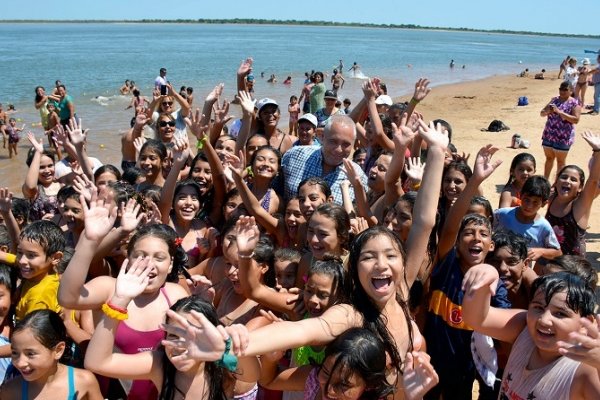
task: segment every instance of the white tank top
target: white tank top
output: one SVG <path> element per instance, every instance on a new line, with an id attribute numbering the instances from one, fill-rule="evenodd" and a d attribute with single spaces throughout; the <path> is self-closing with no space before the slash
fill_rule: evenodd
<path id="1" fill-rule="evenodd" d="M 561 400 L 569 400 L 572 381 L 580 363 L 563 356 L 551 363 L 541 368 L 533 370 L 526 369 L 535 345 L 526 327 L 518 337 L 513 346 L 504 373 L 500 390 L 499 399 L 531 399 L 540 400 L 544 399 Z"/>

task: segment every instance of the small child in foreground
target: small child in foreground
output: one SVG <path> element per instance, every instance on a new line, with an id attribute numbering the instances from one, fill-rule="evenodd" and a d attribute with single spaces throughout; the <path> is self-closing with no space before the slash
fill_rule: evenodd
<path id="1" fill-rule="evenodd" d="M 466 323 L 477 331 L 513 345 L 501 384 L 499 399 L 600 399 L 600 344 L 598 328 L 593 318 L 595 305 L 594 292 L 584 280 L 573 274 L 562 272 L 546 275 L 535 280 L 531 289 L 532 296 L 528 310 L 510 309 L 506 310 L 489 307 L 490 297 L 495 291 L 499 277 L 495 268 L 484 263 L 468 271 L 463 281 L 463 289 L 466 295 L 463 301 L 463 316 Z"/>

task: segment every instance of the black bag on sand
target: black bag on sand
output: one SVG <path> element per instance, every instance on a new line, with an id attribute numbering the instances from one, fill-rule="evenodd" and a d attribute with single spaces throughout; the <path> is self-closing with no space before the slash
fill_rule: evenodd
<path id="1" fill-rule="evenodd" d="M 492 132 L 497 132 L 509 130 L 510 128 L 500 120 L 493 120 L 489 125 L 487 131 Z"/>

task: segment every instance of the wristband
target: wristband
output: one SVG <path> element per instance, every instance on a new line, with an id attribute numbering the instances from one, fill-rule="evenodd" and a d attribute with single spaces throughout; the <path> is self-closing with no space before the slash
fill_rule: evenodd
<path id="1" fill-rule="evenodd" d="M 414 97 L 410 100 L 409 104 L 415 105 L 419 104 L 420 101 L 416 99 Z"/>
<path id="2" fill-rule="evenodd" d="M 123 311 L 124 309 L 115 306 L 109 303 L 106 303 L 102 305 L 101 309 L 105 315 L 111 318 L 116 320 L 121 321 L 128 319 L 128 314 L 126 309 L 124 313 Z"/>
<path id="3" fill-rule="evenodd" d="M 421 186 L 421 182 L 417 183 L 412 185 L 412 189 L 415 191 L 419 190 L 419 189 Z"/>
<path id="4" fill-rule="evenodd" d="M 5 258 L 5 262 L 8 264 L 15 264 L 16 262 L 16 254 L 6 253 Z"/>
<path id="5" fill-rule="evenodd" d="M 237 369 L 238 360 L 235 355 L 229 353 L 231 349 L 231 345 L 232 341 L 231 338 L 225 339 L 225 349 L 223 354 L 220 359 L 215 362 L 218 367 L 224 368 L 234 373 Z"/>
<path id="6" fill-rule="evenodd" d="M 196 147 L 198 150 L 202 150 L 203 149 L 206 138 L 206 136 L 204 136 L 200 139 L 198 139 L 196 146 Z"/>
<path id="7" fill-rule="evenodd" d="M 251 259 L 255 256 L 255 252 L 253 250 L 252 253 L 248 255 L 243 255 L 245 254 L 238 253 L 238 258 L 241 259 Z"/>

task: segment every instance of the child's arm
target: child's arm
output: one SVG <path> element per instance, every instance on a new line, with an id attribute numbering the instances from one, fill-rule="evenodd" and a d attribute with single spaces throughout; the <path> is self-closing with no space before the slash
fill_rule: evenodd
<path id="1" fill-rule="evenodd" d="M 382 123 L 377 110 L 377 106 L 375 103 L 375 99 L 377 92 L 377 88 L 375 84 L 372 80 L 367 80 L 363 85 L 362 89 L 364 94 L 364 98 L 367 102 L 367 106 L 372 126 L 375 141 L 385 150 L 394 150 L 394 142 L 385 134 Z"/>
<path id="2" fill-rule="evenodd" d="M 385 183 L 384 206 L 392 206 L 404 193 L 400 177 L 405 164 L 406 149 L 417 135 L 417 133 L 407 126 L 408 114 L 403 114 L 401 118 L 400 126 L 396 127 L 396 125 L 392 123 L 394 147 L 394 152 L 388 169 L 385 175 Z"/>
<path id="3" fill-rule="evenodd" d="M 250 135 L 251 128 L 254 111 L 254 103 L 249 93 L 244 91 L 240 91 L 237 97 L 243 112 L 241 127 L 239 133 L 236 143 L 235 150 L 235 154 L 239 154 L 241 151 L 245 151 L 245 148 Z"/>
<path id="4" fill-rule="evenodd" d="M 406 244 L 406 256 L 405 260 L 408 288 L 410 288 L 417 276 L 418 272 L 427 253 L 427 247 L 431 232 L 435 225 L 435 219 L 444 165 L 445 151 L 448 145 L 448 135 L 442 130 L 440 125 L 434 127 L 432 122 L 428 127 L 421 119 L 419 133 L 427 143 L 429 147 L 426 166 L 421 186 L 413 210 L 413 223 Z"/>
<path id="5" fill-rule="evenodd" d="M 464 276 L 462 287 L 464 294 L 462 306 L 462 314 L 465 322 L 476 331 L 508 343 L 513 343 L 526 325 L 527 310 L 509 309 L 501 309 L 490 306 L 491 297 L 495 292 L 498 284 L 499 276 L 497 271 L 493 266 L 486 264 L 481 264 L 470 268 Z"/>
<path id="6" fill-rule="evenodd" d="M 75 309 L 83 309 L 98 308 L 109 298 L 112 288 L 108 286 L 106 281 L 112 281 L 111 277 L 98 277 L 85 284 L 90 264 L 102 239 L 109 233 L 113 226 L 117 215 L 117 209 L 112 204 L 112 198 L 98 199 L 97 193 L 93 193 L 89 208 L 84 198 L 80 195 L 80 200 L 83 210 L 85 222 L 85 228 L 76 246 L 74 254 L 61 278 L 58 294 L 59 303 L 64 307 Z"/>
<path id="7" fill-rule="evenodd" d="M 209 213 L 209 217 L 212 224 L 217 224 L 221 218 L 221 205 L 225 198 L 227 189 L 226 184 L 226 180 L 223 165 L 218 156 L 214 148 L 210 137 L 206 137 L 207 126 L 204 122 L 209 120 L 204 115 L 204 119 L 197 108 L 195 114 L 189 117 L 189 128 L 197 139 L 201 144 L 201 149 L 206 156 L 209 165 L 211 169 L 211 173 L 213 180 L 213 187 L 214 191 L 212 204 L 213 206 Z"/>
<path id="8" fill-rule="evenodd" d="M 497 208 L 504 208 L 511 207 L 512 205 L 512 193 L 509 188 L 507 190 L 508 186 L 509 185 L 505 186 L 501 194 L 499 202 L 499 207 Z"/>
<path id="9" fill-rule="evenodd" d="M 282 219 L 278 219 L 273 216 L 261 206 L 259 202 L 241 176 L 245 162 L 244 152 L 240 151 L 237 166 L 235 164 L 236 159 L 232 158 L 234 162 L 230 163 L 232 173 L 232 177 L 244 204 L 248 211 L 255 217 L 258 222 L 267 232 L 275 237 L 278 244 L 282 244 L 285 240 L 286 233 L 284 223 Z"/>
<path id="10" fill-rule="evenodd" d="M 94 180 L 93 169 L 93 165 L 88 156 L 85 146 L 89 129 L 83 130 L 81 118 L 77 121 L 74 117 L 70 122 L 70 126 L 67 126 L 68 137 L 75 149 L 78 161 L 84 174 L 89 180 Z"/>
<path id="11" fill-rule="evenodd" d="M 587 131 L 582 134 L 583 139 L 589 144 L 593 152 L 589 176 L 581 192 L 578 197 L 574 202 L 573 207 L 573 213 L 579 227 L 587 227 L 591 210 L 592 203 L 594 199 L 600 178 L 600 135 Z"/>
<path id="12" fill-rule="evenodd" d="M 163 224 L 169 224 L 170 220 L 170 212 L 172 208 L 175 188 L 180 173 L 189 157 L 190 152 L 187 137 L 182 139 L 176 139 L 174 148 L 173 149 L 173 165 L 162 188 L 159 203 L 159 208 L 161 215 Z"/>
<path id="13" fill-rule="evenodd" d="M 528 248 L 528 258 L 533 261 L 538 261 L 541 257 L 549 260 L 553 259 L 562 255 L 562 252 L 560 248 Z"/>
<path id="14" fill-rule="evenodd" d="M 498 149 L 489 143 L 487 146 L 481 148 L 478 153 L 475 162 L 473 175 L 469 180 L 465 188 L 449 211 L 445 221 L 443 229 L 439 239 L 438 248 L 438 259 L 442 259 L 452 248 L 456 241 L 461 221 L 469 207 L 471 198 L 477 195 L 477 191 L 483 181 L 491 175 L 502 162 L 502 160 L 498 160 L 492 161 L 492 157 L 496 153 Z"/>
<path id="15" fill-rule="evenodd" d="M 2 215 L 12 246 L 9 248 L 10 253 L 16 254 L 17 247 L 19 242 L 20 229 L 18 224 L 12 212 L 12 201 L 13 193 L 9 192 L 8 188 L 0 188 L 0 215 Z"/>
<path id="16" fill-rule="evenodd" d="M 38 142 L 33 133 L 28 132 L 27 136 L 35 151 L 30 165 L 26 176 L 25 181 L 22 187 L 22 191 L 25 198 L 31 200 L 36 198 L 38 194 L 37 184 L 38 184 L 39 171 L 39 167 L 43 150 L 43 139 Z"/>
<path id="17" fill-rule="evenodd" d="M 167 84 L 168 95 L 173 97 L 181 107 L 179 111 L 179 112 L 182 117 L 186 117 L 189 115 L 190 111 L 190 106 L 186 99 L 181 96 L 178 91 L 174 90 L 173 89 L 172 84 L 168 83 Z"/>
<path id="18" fill-rule="evenodd" d="M 310 365 L 306 365 L 301 367 L 289 368 L 278 373 L 278 361 L 272 361 L 267 359 L 267 356 L 261 356 L 261 374 L 259 382 L 260 386 L 269 390 L 286 391 L 293 391 L 300 392 L 304 391 L 306 382 L 312 369 L 317 367 Z"/>
<path id="19" fill-rule="evenodd" d="M 356 172 L 354 165 L 350 160 L 344 158 L 343 162 L 344 166 L 344 170 L 353 188 L 359 216 L 365 218 L 370 226 L 375 226 L 378 222 L 369 205 L 367 199 L 367 195 L 360 179 L 360 178 Z"/>
<path id="20" fill-rule="evenodd" d="M 416 108 L 417 105 L 423 100 L 424 100 L 431 90 L 428 86 L 430 82 L 427 78 L 419 78 L 415 84 L 415 88 L 413 93 L 413 97 L 411 99 L 405 112 L 409 118 Z"/>
<path id="21" fill-rule="evenodd" d="M 288 293 L 279 293 L 263 284 L 260 279 L 261 273 L 261 268 L 252 258 L 259 239 L 260 233 L 254 218 L 242 216 L 237 222 L 234 230 L 239 254 L 238 272 L 240 285 L 244 296 L 255 301 L 268 308 L 279 312 L 283 312 L 289 314 L 294 314 L 294 309 L 295 303 L 288 304 L 288 300 L 290 296 Z"/>
<path id="22" fill-rule="evenodd" d="M 93 350 L 86 353 L 84 364 L 86 369 L 101 375 L 121 379 L 151 379 L 156 384 L 162 375 L 160 353 L 147 351 L 134 354 L 113 353 L 116 330 L 120 321 L 108 315 L 104 312 L 91 339 L 88 347 Z M 130 265 L 126 272 L 128 260 L 121 267 L 116 283 L 113 296 L 110 301 L 106 303 L 108 311 L 120 316 L 124 314 L 114 310 L 121 309 L 126 310 L 130 302 L 141 293 L 148 286 L 148 276 L 152 269 L 147 259 L 145 260 L 140 257 Z"/>

